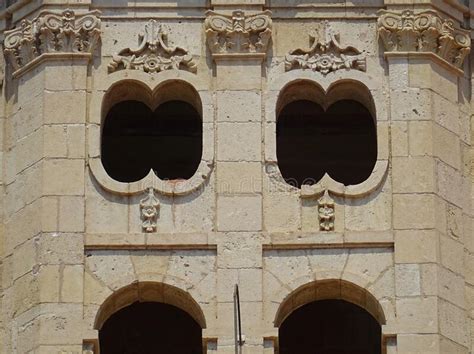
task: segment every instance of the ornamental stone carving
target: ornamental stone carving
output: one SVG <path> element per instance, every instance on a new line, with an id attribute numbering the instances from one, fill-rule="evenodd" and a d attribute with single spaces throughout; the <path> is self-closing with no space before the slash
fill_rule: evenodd
<path id="1" fill-rule="evenodd" d="M 77 15 L 71 10 L 66 10 L 61 13 L 46 11 L 41 12 L 38 17 L 32 20 L 23 20 L 18 28 L 5 32 L 4 52 L 7 59 L 12 65 L 14 70 L 18 70 L 26 66 L 42 55 L 56 53 L 81 54 L 92 54 L 95 50 L 100 40 L 100 30 L 101 22 L 99 18 L 100 12 L 94 11 L 83 14 Z"/>
<path id="2" fill-rule="evenodd" d="M 318 209 L 319 215 L 320 231 L 334 231 L 335 211 L 335 204 L 333 199 L 329 195 L 327 189 L 324 194 L 318 201 Z"/>
<path id="3" fill-rule="evenodd" d="M 454 28 L 454 21 L 441 18 L 437 12 L 432 10 L 426 11 L 416 14 L 410 10 L 404 11 L 400 13 L 382 10 L 378 22 L 378 32 L 384 46 L 386 52 L 410 52 L 433 53 L 450 64 L 458 68 L 462 66 L 465 58 L 470 51 L 471 42 L 469 32 L 465 30 Z"/>
<path id="4" fill-rule="evenodd" d="M 309 49 L 296 49 L 287 54 L 285 60 L 285 70 L 288 71 L 295 69 L 308 69 L 320 72 L 324 75 L 337 70 L 344 69 L 352 69 L 366 71 L 366 59 L 364 54 L 356 48 L 351 46 L 343 47 L 339 42 L 339 34 L 332 29 L 328 21 L 324 21 L 322 31 L 313 31 L 309 34 L 311 44 Z"/>
<path id="5" fill-rule="evenodd" d="M 149 233 L 155 232 L 157 227 L 157 222 L 159 211 L 160 201 L 155 197 L 154 190 L 151 186 L 148 190 L 148 194 L 146 198 L 142 199 L 140 202 L 140 207 L 142 222 L 142 227 L 144 232 Z"/>
<path id="6" fill-rule="evenodd" d="M 229 15 L 219 14 L 213 11 L 208 11 L 205 23 L 205 31 L 209 48 L 214 58 L 221 56 L 224 57 L 230 57 L 234 56 L 241 57 L 265 57 L 271 37 L 272 30 L 271 11 L 265 11 L 257 14 L 247 15 L 242 10 L 238 10 Z"/>
<path id="7" fill-rule="evenodd" d="M 137 49 L 126 48 L 122 50 L 114 56 L 112 61 L 108 67 L 110 73 L 120 69 L 142 70 L 149 73 L 154 73 L 171 69 L 181 69 L 196 73 L 197 67 L 192 57 L 187 50 L 177 46 L 170 46 L 168 43 L 168 35 L 164 28 L 155 20 L 150 20 L 145 26 L 144 32 L 139 34 L 139 45 Z"/>

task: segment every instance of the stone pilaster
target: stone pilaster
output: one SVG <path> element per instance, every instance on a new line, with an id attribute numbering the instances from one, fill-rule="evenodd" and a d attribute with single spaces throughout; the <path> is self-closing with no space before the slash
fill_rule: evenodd
<path id="1" fill-rule="evenodd" d="M 262 120 L 262 67 L 271 37 L 271 23 L 270 12 L 252 13 L 248 14 L 241 10 L 235 10 L 230 15 L 209 11 L 205 23 L 207 43 L 215 64 L 215 103 L 217 110 L 217 229 L 219 233 L 218 248 L 218 323 L 222 331 L 218 346 L 223 349 L 233 346 L 233 295 L 234 283 L 240 286 L 241 309 L 243 318 L 242 329 L 246 338 L 245 347 L 260 353 L 263 343 L 260 331 L 263 314 L 262 275 Z"/>
<path id="2" fill-rule="evenodd" d="M 12 341 L 7 352 L 24 353 L 28 352 L 49 353 L 61 351 L 78 352 L 82 350 L 83 264 L 85 148 L 86 103 L 88 66 L 98 46 L 100 38 L 100 22 L 97 11 L 78 15 L 72 9 L 61 12 L 44 11 L 32 20 L 22 20 L 18 27 L 5 33 L 4 53 L 8 63 L 7 79 L 9 83 L 6 133 L 9 138 L 6 142 L 5 199 L 9 205 L 5 212 L 6 241 L 5 258 L 9 271 L 4 282 L 10 303 L 5 306 L 5 317 L 10 324 Z"/>
<path id="3" fill-rule="evenodd" d="M 416 352 L 430 348 L 433 353 L 468 352 L 468 331 L 464 284 L 466 277 L 464 258 L 464 244 L 466 235 L 463 229 L 463 215 L 470 214 L 470 183 L 462 168 L 464 147 L 470 141 L 463 141 L 462 120 L 467 119 L 460 109 L 463 77 L 464 60 L 470 49 L 470 40 L 467 34 L 435 11 L 416 12 L 410 11 L 400 12 L 382 11 L 378 21 L 380 38 L 388 61 L 391 108 L 392 147 L 393 208 L 395 240 L 395 268 L 396 304 L 399 330 L 398 337 L 398 353 Z"/>

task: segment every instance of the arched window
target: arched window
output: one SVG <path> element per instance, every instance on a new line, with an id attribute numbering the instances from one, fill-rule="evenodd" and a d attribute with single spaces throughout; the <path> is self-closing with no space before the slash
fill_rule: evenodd
<path id="1" fill-rule="evenodd" d="M 99 331 L 100 353 L 105 354 L 154 354 L 158 353 L 175 354 L 202 354 L 202 328 L 188 313 L 172 305 L 156 302 L 135 302 L 110 316 Z"/>
<path id="2" fill-rule="evenodd" d="M 196 171 L 200 163 L 202 154 L 202 123 L 199 100 L 195 91 L 187 85 L 174 83 L 161 88 L 153 95 L 138 87 L 131 85 L 128 89 L 132 94 L 128 95 L 132 99 L 116 100 L 117 95 L 109 94 L 112 98 L 103 122 L 101 148 L 101 155 L 102 163 L 107 173 L 114 179 L 121 182 L 134 182 L 143 178 L 152 170 L 161 179 L 165 180 L 190 179 Z"/>
<path id="3" fill-rule="evenodd" d="M 381 354 L 381 326 L 371 314 L 362 308 L 344 300 L 322 300 L 311 302 L 293 311 L 283 322 L 279 328 L 279 344 L 280 354 L 358 354 Z"/>
<path id="4" fill-rule="evenodd" d="M 300 187 L 305 184 L 311 185 L 315 184 L 327 173 L 335 180 L 345 185 L 354 185 L 365 181 L 371 174 L 377 159 L 377 142 L 375 122 L 375 118 L 367 106 L 360 102 L 369 101 L 358 89 L 358 94 L 347 89 L 336 88 L 326 94 L 314 85 L 306 84 L 297 84 L 289 87 L 281 96 L 277 119 L 277 156 L 279 169 L 287 183 Z"/>

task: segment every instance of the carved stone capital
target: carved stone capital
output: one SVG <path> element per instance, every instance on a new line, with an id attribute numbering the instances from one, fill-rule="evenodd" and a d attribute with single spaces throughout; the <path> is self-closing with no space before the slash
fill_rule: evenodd
<path id="1" fill-rule="evenodd" d="M 299 48 L 286 55 L 285 62 L 285 70 L 288 71 L 296 69 L 308 69 L 320 72 L 324 75 L 342 69 L 353 69 L 366 71 L 366 59 L 364 54 L 353 46 L 342 47 L 339 41 L 339 34 L 332 29 L 328 21 L 324 21 L 322 31 L 313 31 L 309 34 L 310 38 L 310 49 L 303 49 Z"/>
<path id="2" fill-rule="evenodd" d="M 265 58 L 269 43 L 271 38 L 272 29 L 271 11 L 266 11 L 251 15 L 246 15 L 243 10 L 238 10 L 229 15 L 219 14 L 213 11 L 208 11 L 205 23 L 205 30 L 207 39 L 207 43 L 214 59 L 219 58 Z"/>
<path id="3" fill-rule="evenodd" d="M 5 56 L 15 71 L 21 70 L 23 68 L 30 65 L 43 55 L 60 53 L 72 55 L 77 54 L 83 55 L 87 54 L 91 55 L 97 47 L 100 40 L 100 30 L 101 22 L 99 18 L 100 11 L 93 11 L 88 13 L 77 15 L 71 10 L 66 10 L 60 13 L 45 11 L 41 12 L 37 17 L 32 20 L 22 20 L 19 27 L 5 32 L 4 50 Z"/>
<path id="4" fill-rule="evenodd" d="M 401 12 L 395 12 L 382 10 L 378 19 L 378 32 L 384 46 L 386 54 L 391 52 L 430 53 L 434 54 L 448 64 L 457 68 L 461 68 L 465 58 L 470 51 L 471 42 L 469 32 L 455 27 L 453 21 L 441 17 L 438 12 L 431 10 L 418 13 L 408 10 Z"/>
<path id="5" fill-rule="evenodd" d="M 163 27 L 155 20 L 150 20 L 145 26 L 144 32 L 139 34 L 139 45 L 137 49 L 126 48 L 122 50 L 116 55 L 108 66 L 109 72 L 113 72 L 120 69 L 129 69 L 142 70 L 146 72 L 153 73 L 171 69 L 183 69 L 194 73 L 197 71 L 197 67 L 193 59 L 192 55 L 188 54 L 188 51 L 180 47 L 169 45 L 167 33 Z"/>

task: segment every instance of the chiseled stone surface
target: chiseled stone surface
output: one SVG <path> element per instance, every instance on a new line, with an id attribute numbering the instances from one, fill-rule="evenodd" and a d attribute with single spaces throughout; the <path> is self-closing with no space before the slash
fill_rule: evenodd
<path id="1" fill-rule="evenodd" d="M 160 301 L 176 305 L 207 324 L 203 331 L 208 353 L 234 353 L 234 285 L 239 284 L 245 353 L 274 354 L 278 337 L 277 320 L 305 303 L 328 298 L 342 299 L 363 307 L 381 321 L 386 354 L 466 354 L 474 351 L 474 237 L 473 233 L 474 123 L 471 106 L 473 61 L 470 47 L 473 1 L 466 7 L 459 2 L 385 0 L 336 1 L 226 0 L 131 3 L 105 0 L 79 1 L 56 1 L 19 1 L 8 10 L 0 9 L 0 55 L 0 350 L 0 354 L 97 354 L 98 326 L 114 312 L 135 301 Z M 286 104 L 299 100 L 311 100 L 326 108 L 344 98 L 359 101 L 372 113 L 377 130 L 377 167 L 367 180 L 356 186 L 343 186 L 328 175 L 311 187 L 297 188 L 284 181 L 278 166 L 277 117 Z M 151 172 L 138 182 L 120 183 L 108 175 L 101 161 L 101 134 L 110 106 L 125 100 L 138 100 L 153 108 L 166 101 L 181 100 L 191 104 L 203 118 L 203 149 L 200 168 L 189 180 L 161 181 Z M 157 228 L 145 228 L 147 194 L 156 198 L 152 217 Z M 155 152 L 142 150 L 142 155 L 152 160 Z M 322 197 L 331 202 L 329 210 L 320 202 Z M 58 28 L 43 19 L 53 19 Z M 80 25 L 88 17 L 89 27 Z"/>

